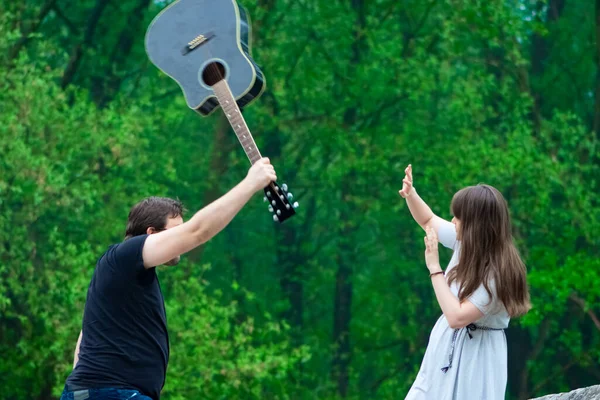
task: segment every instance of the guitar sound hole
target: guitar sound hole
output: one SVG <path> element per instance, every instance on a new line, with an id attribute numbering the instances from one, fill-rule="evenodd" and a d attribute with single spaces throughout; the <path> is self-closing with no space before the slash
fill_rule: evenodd
<path id="1" fill-rule="evenodd" d="M 207 64 L 203 71 L 202 76 L 203 82 L 207 85 L 212 87 L 216 83 L 225 78 L 225 68 L 223 64 L 219 62 L 215 61 Z"/>

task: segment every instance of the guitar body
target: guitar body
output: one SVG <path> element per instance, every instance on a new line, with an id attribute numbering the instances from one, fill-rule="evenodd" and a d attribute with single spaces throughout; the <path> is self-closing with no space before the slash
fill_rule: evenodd
<path id="1" fill-rule="evenodd" d="M 233 0 L 178 0 L 167 7 L 155 17 L 148 29 L 145 40 L 146 51 L 153 64 L 177 82 L 183 91 L 188 107 L 204 115 L 208 115 L 219 106 L 206 72 L 207 65 L 217 63 L 240 109 L 260 96 L 265 88 L 265 80 L 261 71 L 250 56 L 250 25 L 245 10 Z"/>

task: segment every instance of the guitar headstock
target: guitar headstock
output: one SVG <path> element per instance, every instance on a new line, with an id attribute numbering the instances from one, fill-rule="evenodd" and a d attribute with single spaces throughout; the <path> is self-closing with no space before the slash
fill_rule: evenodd
<path id="1" fill-rule="evenodd" d="M 276 182 L 272 182 L 270 185 L 264 188 L 265 196 L 263 200 L 269 203 L 268 208 L 271 213 L 273 213 L 273 220 L 281 223 L 295 214 L 295 209 L 299 206 L 298 202 L 290 203 L 293 199 L 293 194 L 289 192 L 286 184 L 284 184 L 280 187 Z"/>

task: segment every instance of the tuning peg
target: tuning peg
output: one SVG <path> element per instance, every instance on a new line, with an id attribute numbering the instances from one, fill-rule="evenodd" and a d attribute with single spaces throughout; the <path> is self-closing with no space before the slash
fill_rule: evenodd
<path id="1" fill-rule="evenodd" d="M 276 201 L 274 200 L 273 199 L 271 203 L 274 207 L 276 205 Z"/>
<path id="2" fill-rule="evenodd" d="M 270 204 L 268 207 L 269 212 L 272 212 L 270 213 L 274 212 L 274 210 L 272 206 Z"/>
<path id="3" fill-rule="evenodd" d="M 264 196 L 263 199 L 264 202 L 267 202 L 268 200 L 266 196 Z"/>
<path id="4" fill-rule="evenodd" d="M 268 197 L 271 197 L 271 192 L 268 192 L 266 193 Z"/>
<path id="5" fill-rule="evenodd" d="M 284 191 L 287 191 L 288 189 L 288 185 L 284 183 L 282 186 L 281 186 Z"/>
<path id="6" fill-rule="evenodd" d="M 290 210 L 289 209 L 291 208 L 290 204 L 285 204 L 286 209 Z"/>
<path id="7" fill-rule="evenodd" d="M 277 215 L 280 216 L 281 214 L 281 210 L 277 210 Z"/>
<path id="8" fill-rule="evenodd" d="M 279 220 L 278 216 L 274 214 L 273 217 L 273 221 L 275 221 L 275 222 L 279 221 Z"/>
<path id="9" fill-rule="evenodd" d="M 287 198 L 290 200 L 294 199 L 293 198 L 293 194 L 290 192 L 291 193 L 287 193 Z"/>
<path id="10" fill-rule="evenodd" d="M 293 206 L 295 209 L 299 207 L 299 203 L 298 202 L 294 202 L 293 205 Z"/>

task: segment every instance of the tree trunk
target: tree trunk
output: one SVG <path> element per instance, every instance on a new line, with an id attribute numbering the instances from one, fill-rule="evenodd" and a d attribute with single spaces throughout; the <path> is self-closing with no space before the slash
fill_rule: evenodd
<path id="1" fill-rule="evenodd" d="M 72 82 L 81 62 L 83 56 L 86 48 L 92 44 L 96 29 L 101 16 L 109 2 L 109 0 L 97 0 L 96 4 L 91 13 L 88 19 L 87 26 L 84 36 L 83 41 L 75 46 L 72 51 L 69 61 L 65 69 L 61 83 L 61 87 L 64 88 Z"/>
<path id="2" fill-rule="evenodd" d="M 546 318 L 541 322 L 536 341 L 532 349 L 531 334 L 519 327 L 510 330 L 517 334 L 511 337 L 511 344 L 515 350 L 510 357 L 518 367 L 514 368 L 509 368 L 514 370 L 513 379 L 515 382 L 519 381 L 518 390 L 518 400 L 528 399 L 530 395 L 530 378 L 527 366 L 521 364 L 536 360 L 542 352 L 547 341 L 550 330 L 550 319 Z M 522 357 L 523 353 L 528 356 Z"/>
<path id="3" fill-rule="evenodd" d="M 277 243 L 276 248 L 276 264 L 280 266 L 281 273 L 279 283 L 283 294 L 289 303 L 289 308 L 282 313 L 281 317 L 288 321 L 292 329 L 292 342 L 297 346 L 302 344 L 304 292 L 302 269 L 305 259 L 299 250 L 297 245 L 302 241 L 297 236 L 297 232 L 306 232 L 307 226 L 300 230 L 291 222 L 274 226 L 277 231 L 275 238 Z M 272 132 L 263 132 L 267 140 L 264 147 L 264 155 L 273 160 L 281 159 L 282 151 L 281 133 L 277 127 Z M 271 108 L 274 119 L 280 118 L 280 110 L 275 96 L 265 96 L 266 104 Z M 293 181 L 294 173 L 286 171 L 286 175 L 279 174 L 286 179 L 290 179 L 290 192 L 294 192 Z M 303 208 L 306 213 L 306 225 L 310 224 L 311 220 L 310 209 Z M 297 161 L 290 164 L 296 166 Z M 280 183 L 287 183 L 282 180 Z"/>
<path id="4" fill-rule="evenodd" d="M 545 37 L 537 33 L 533 35 L 532 42 L 532 71 L 534 75 L 538 76 L 543 74 L 546 60 L 549 54 L 549 46 Z M 561 16 L 563 12 L 565 4 L 565 0 L 550 0 L 549 2 L 543 1 L 538 1 L 537 6 L 537 12 L 540 13 L 547 4 L 546 17 L 546 23 L 552 23 L 557 21 Z"/>
<path id="5" fill-rule="evenodd" d="M 600 138 L 600 0 L 596 0 L 595 5 L 595 23 L 596 45 L 596 78 L 594 118 L 593 125 L 593 130 L 595 133 L 597 138 Z"/>
<path id="6" fill-rule="evenodd" d="M 351 242 L 351 238 L 355 229 L 345 222 L 353 220 L 355 206 L 351 201 L 347 201 L 345 210 L 340 217 L 342 224 L 340 231 L 340 255 L 338 259 L 338 269 L 336 273 L 336 284 L 334 304 L 334 322 L 333 337 L 335 348 L 332 365 L 332 374 L 337 386 L 338 394 L 343 398 L 347 397 L 349 384 L 349 369 L 352 355 L 350 326 L 352 315 L 351 310 L 353 295 L 352 277 L 355 260 L 355 254 Z M 352 46 L 351 66 L 358 65 L 361 61 L 361 54 L 366 45 L 362 32 L 366 25 L 366 11 L 362 0 L 352 0 L 351 4 L 356 16 L 353 35 L 355 39 Z M 344 125 L 351 127 L 356 124 L 358 111 L 356 106 L 352 106 L 344 113 Z M 343 180 L 341 187 L 342 199 L 346 193 L 350 193 L 355 182 L 353 170 Z"/>
<path id="7" fill-rule="evenodd" d="M 22 35 L 13 46 L 9 51 L 8 59 L 11 60 L 15 59 L 18 55 L 20 51 L 26 44 L 29 40 L 29 35 L 37 31 L 42 22 L 49 12 L 54 6 L 57 0 L 48 0 L 42 7 L 39 14 L 35 20 L 31 24 L 27 29 L 22 30 Z"/>
<path id="8" fill-rule="evenodd" d="M 281 272 L 279 279 L 279 284 L 283 295 L 289 303 L 289 308 L 281 312 L 281 318 L 285 319 L 291 326 L 291 335 L 293 346 L 300 346 L 303 342 L 304 292 L 304 277 L 302 271 L 307 256 L 300 251 L 299 244 L 303 241 L 298 237 L 297 232 L 307 232 L 312 221 L 312 207 L 303 207 L 305 223 L 301 230 L 292 221 L 279 225 L 275 225 L 276 232 L 276 262 Z M 299 164 L 299 160 L 293 160 L 288 164 L 294 166 L 294 171 L 280 171 L 275 161 L 280 159 L 283 151 L 283 144 L 281 138 L 282 133 L 276 125 L 273 131 L 261 132 L 262 136 L 266 139 L 262 148 L 263 155 L 270 158 L 283 180 L 279 184 L 290 183 L 290 192 L 294 191 L 294 183 L 295 169 Z M 273 15 L 278 15 L 274 0 L 259 0 L 258 7 L 263 11 L 264 18 L 253 21 L 252 32 L 263 32 L 263 35 L 253 35 L 251 40 L 254 45 L 260 46 L 264 37 L 269 35 L 272 30 L 278 29 L 278 25 L 274 21 Z M 265 92 L 261 100 L 270 109 L 274 119 L 280 118 L 280 109 L 277 99 L 272 92 Z M 292 66 L 288 73 L 282 76 L 288 76 L 293 70 Z M 302 370 L 302 363 L 297 367 Z"/>
<path id="9" fill-rule="evenodd" d="M 546 37 L 535 32 L 532 39 L 531 68 L 531 72 L 534 77 L 542 77 L 545 71 L 545 64 L 549 54 L 549 50 L 550 46 Z M 528 72 L 525 67 L 522 67 L 520 72 L 522 87 L 522 91 L 528 91 L 534 99 L 533 118 L 536 133 L 540 131 L 541 127 L 543 99 L 539 89 L 531 86 Z M 538 14 L 543 11 L 544 6 L 547 6 L 546 13 L 546 24 L 550 24 L 556 22 L 562 15 L 565 5 L 565 0 L 549 0 L 549 2 L 543 1 L 538 1 L 537 6 Z"/>
<path id="10" fill-rule="evenodd" d="M 296 236 L 295 231 L 289 226 L 282 225 L 277 234 L 277 264 L 281 266 L 282 273 L 280 279 L 280 286 L 284 295 L 289 302 L 290 307 L 281 316 L 287 320 L 292 328 L 292 339 L 295 346 L 302 345 L 302 339 L 304 294 L 303 277 L 301 270 L 305 260 L 298 256 L 295 245 L 299 240 Z"/>
<path id="11" fill-rule="evenodd" d="M 350 322 L 351 322 L 351 310 L 353 291 L 351 279 L 353 270 L 349 262 L 345 260 L 343 256 L 339 258 L 339 264 L 336 276 L 336 285 L 334 309 L 334 335 L 335 351 L 333 359 L 332 372 L 337 386 L 337 390 L 342 399 L 347 397 L 349 382 L 349 368 L 351 361 Z M 341 248 L 339 252 L 352 252 L 352 250 Z"/>
<path id="12" fill-rule="evenodd" d="M 227 159 L 228 154 L 234 149 L 236 143 L 233 139 L 235 136 L 231 129 L 228 120 L 220 109 L 216 111 L 218 117 L 214 116 L 213 118 L 218 118 L 214 130 L 214 137 L 212 150 L 210 154 L 209 172 L 205 178 L 207 182 L 207 188 L 202 197 L 202 207 L 206 206 L 221 196 L 220 182 L 228 168 Z M 189 257 L 190 264 L 196 264 L 201 260 L 205 244 L 200 246 L 189 253 Z M 190 276 L 192 271 L 189 267 L 185 272 L 186 278 Z"/>
<path id="13" fill-rule="evenodd" d="M 137 39 L 143 36 L 141 24 L 143 22 L 144 12 L 150 4 L 151 0 L 138 0 L 136 7 L 129 13 L 125 24 L 119 35 L 118 40 L 112 52 L 107 70 L 103 76 L 99 77 L 94 77 L 94 83 L 92 86 L 92 94 L 95 101 L 101 108 L 107 105 L 117 94 L 123 79 L 122 72 L 127 64 L 128 58 Z"/>

